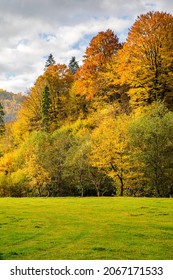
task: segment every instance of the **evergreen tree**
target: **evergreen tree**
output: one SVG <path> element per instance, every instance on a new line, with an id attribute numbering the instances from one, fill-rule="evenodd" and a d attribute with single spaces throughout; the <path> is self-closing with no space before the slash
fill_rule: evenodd
<path id="1" fill-rule="evenodd" d="M 56 63 L 54 58 L 52 54 L 51 53 L 48 57 L 48 59 L 46 61 L 45 66 L 45 70 L 51 65 L 55 65 Z"/>
<path id="2" fill-rule="evenodd" d="M 69 65 L 69 68 L 72 74 L 74 75 L 77 71 L 79 67 L 78 62 L 77 62 L 75 57 L 73 56 L 70 61 L 68 67 Z"/>
<path id="3" fill-rule="evenodd" d="M 50 113 L 50 111 L 51 102 L 49 88 L 47 85 L 42 93 L 41 107 L 42 123 L 43 128 L 47 133 L 49 130 Z"/>
<path id="4" fill-rule="evenodd" d="M 2 104 L 0 102 L 0 136 L 4 134 L 5 130 L 4 115 L 5 115 Z"/>

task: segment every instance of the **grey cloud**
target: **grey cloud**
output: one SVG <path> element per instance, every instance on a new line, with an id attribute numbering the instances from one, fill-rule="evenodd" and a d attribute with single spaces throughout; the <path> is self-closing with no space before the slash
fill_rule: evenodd
<path id="1" fill-rule="evenodd" d="M 39 17 L 41 21 L 45 20 L 51 23 L 52 22 L 59 24 L 68 24 L 68 25 L 72 24 L 81 20 L 81 14 L 83 20 L 88 18 L 90 16 L 104 14 L 104 12 L 102 9 L 102 5 L 99 5 L 104 1 L 94 0 L 83 1 L 81 0 L 43 0 L 11 0 L 9 1 L 5 0 L 1 0 L 0 3 L 1 11 L 1 15 L 5 14 L 8 15 L 12 14 L 17 16 L 21 16 L 23 18 L 37 18 Z"/>
<path id="2" fill-rule="evenodd" d="M 86 47 L 90 40 L 90 38 L 98 32 L 110 28 L 122 39 L 126 37 L 128 28 L 130 28 L 137 16 L 150 10 L 162 10 L 168 12 L 173 12 L 173 1 L 167 0 L 73 0 L 0 0 L 0 88 L 5 87 L 5 89 L 13 91 L 24 91 L 33 84 L 37 75 L 41 74 L 43 70 L 46 56 L 53 52 L 56 62 L 63 63 L 68 63 L 69 59 L 75 55 L 77 60 L 81 61 Z"/>
<path id="3" fill-rule="evenodd" d="M 62 24 L 71 25 L 81 22 L 81 18 L 83 22 L 84 21 L 91 17 L 117 16 L 129 17 L 133 17 L 134 14 L 140 13 L 146 10 L 145 1 L 135 0 L 131 1 L 125 0 L 43 0 L 8 0 L 0 0 L 0 10 L 1 16 L 6 15 L 15 15 L 19 17 L 32 19 L 39 18 L 43 23 L 45 19 L 47 22 L 56 24 L 61 26 Z"/>

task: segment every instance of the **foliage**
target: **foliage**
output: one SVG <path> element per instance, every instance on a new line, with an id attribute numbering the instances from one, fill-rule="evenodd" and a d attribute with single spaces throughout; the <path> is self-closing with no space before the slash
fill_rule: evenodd
<path id="1" fill-rule="evenodd" d="M 103 119 L 93 131 L 92 136 L 93 141 L 93 145 L 90 158 L 93 166 L 97 167 L 102 170 L 108 175 L 114 179 L 116 186 L 120 187 L 119 193 L 122 197 L 124 193 L 125 182 L 129 168 L 129 162 L 128 164 L 129 159 L 128 134 L 127 128 L 128 126 L 128 117 L 124 116 L 119 116 L 121 117 L 115 119 L 113 114 L 111 108 L 102 112 L 102 116 L 99 116 L 99 120 Z"/>
<path id="2" fill-rule="evenodd" d="M 50 182 L 50 177 L 48 171 L 45 169 L 44 164 L 45 151 L 47 150 L 47 146 L 49 145 L 49 137 L 47 133 L 43 132 L 39 131 L 41 132 L 34 132 L 30 134 L 30 135 L 22 145 L 18 152 L 18 154 L 16 158 L 16 165 L 23 169 L 26 175 L 28 181 L 28 185 L 32 191 L 32 194 L 38 196 L 47 196 L 49 192 L 48 187 L 48 186 Z"/>
<path id="3" fill-rule="evenodd" d="M 150 195 L 163 196 L 171 196 L 170 190 L 171 191 L 173 171 L 173 162 L 172 158 L 173 148 L 173 113 L 166 110 L 162 103 L 154 103 L 147 111 L 143 116 L 133 122 L 130 129 L 131 136 L 130 140 L 134 150 L 136 159 L 140 162 L 144 164 L 143 168 L 144 172 L 144 176 L 146 184 L 150 186 Z"/>
<path id="4" fill-rule="evenodd" d="M 29 196 L 30 192 L 30 190 L 28 182 L 28 178 L 25 170 L 19 169 L 17 171 L 13 172 L 9 178 L 9 183 L 8 181 L 9 189 L 9 196 L 14 197 L 24 197 Z"/>
<path id="5" fill-rule="evenodd" d="M 100 88 L 100 77 L 101 73 L 105 73 L 107 68 L 107 64 L 111 59 L 111 58 L 117 54 L 118 49 L 120 49 L 121 45 L 119 42 L 118 37 L 114 34 L 112 30 L 108 29 L 107 31 L 103 32 L 99 32 L 91 41 L 89 46 L 86 50 L 84 57 L 83 64 L 79 69 L 76 74 L 76 92 L 81 95 L 84 95 L 87 100 L 92 100 L 95 95 L 99 94 L 99 92 L 102 88 L 102 85 Z"/>
<path id="6" fill-rule="evenodd" d="M 43 103 L 45 107 L 45 101 L 43 102 L 43 94 L 47 87 L 47 94 L 49 90 L 49 98 L 46 102 L 47 106 L 49 104 L 49 112 L 49 118 L 52 120 L 49 123 L 49 130 L 53 131 L 62 124 L 65 119 L 69 117 L 70 113 L 69 105 L 70 95 L 70 90 L 73 80 L 73 76 L 67 66 L 63 64 L 59 64 L 55 65 L 50 65 L 46 70 L 43 75 L 39 76 L 35 83 L 34 87 L 32 88 L 27 97 L 23 103 L 18 115 L 19 121 L 23 120 L 26 125 L 30 131 L 37 130 L 37 131 L 42 128 L 43 114 Z"/>
<path id="7" fill-rule="evenodd" d="M 171 108 L 172 99 L 171 99 L 173 88 L 173 15 L 162 12 L 148 12 L 147 14 L 139 16 L 129 32 L 127 40 L 124 45 L 122 50 L 119 52 L 118 63 L 118 70 L 120 78 L 120 82 L 123 84 L 125 83 L 129 85 L 130 89 L 128 93 L 131 99 L 131 103 L 135 106 L 149 104 L 154 101 L 165 100 L 166 104 Z"/>
<path id="8" fill-rule="evenodd" d="M 64 64 L 57 64 L 51 54 L 46 62 L 44 73 L 38 77 L 34 85 L 28 92 L 26 96 L 21 98 L 20 94 L 15 95 L 0 90 L 0 135 L 0 196 L 93 196 L 114 195 L 171 197 L 173 193 L 173 164 L 172 160 L 173 146 L 173 54 L 173 15 L 162 12 L 148 12 L 147 14 L 139 16 L 131 28 L 124 44 L 119 43 L 119 39 L 111 29 L 100 32 L 92 38 L 90 43 L 85 52 L 83 64 L 79 66 L 74 55 L 71 59 L 68 66 Z M 4 133 L 4 111 L 8 113 L 7 106 L 8 101 L 15 105 L 15 99 L 18 105 L 22 101 L 15 119 L 12 123 L 6 123 L 6 128 Z"/>

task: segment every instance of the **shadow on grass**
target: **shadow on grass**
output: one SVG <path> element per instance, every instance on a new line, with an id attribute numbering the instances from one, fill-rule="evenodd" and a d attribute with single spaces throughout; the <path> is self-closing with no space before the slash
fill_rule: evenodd
<path id="1" fill-rule="evenodd" d="M 0 253 L 0 260 L 1 260 L 5 259 L 3 257 L 3 255 L 4 254 Z"/>

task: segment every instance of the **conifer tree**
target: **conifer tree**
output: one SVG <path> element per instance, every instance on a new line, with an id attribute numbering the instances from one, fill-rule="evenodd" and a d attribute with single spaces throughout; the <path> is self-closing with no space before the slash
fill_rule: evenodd
<path id="1" fill-rule="evenodd" d="M 75 57 L 73 56 L 70 61 L 68 67 L 69 65 L 69 68 L 72 74 L 74 75 L 77 71 L 79 67 L 78 62 L 77 62 Z"/>
<path id="2" fill-rule="evenodd" d="M 5 115 L 2 104 L 0 102 L 0 136 L 4 134 L 5 130 L 4 115 Z"/>
<path id="3" fill-rule="evenodd" d="M 46 61 L 45 66 L 45 70 L 51 65 L 55 65 L 56 63 L 54 58 L 52 54 L 51 53 L 48 57 L 48 59 Z"/>
<path id="4" fill-rule="evenodd" d="M 51 101 L 50 96 L 49 88 L 50 87 L 46 86 L 42 93 L 41 108 L 42 121 L 42 125 L 43 129 L 47 132 L 49 131 L 50 112 Z"/>

